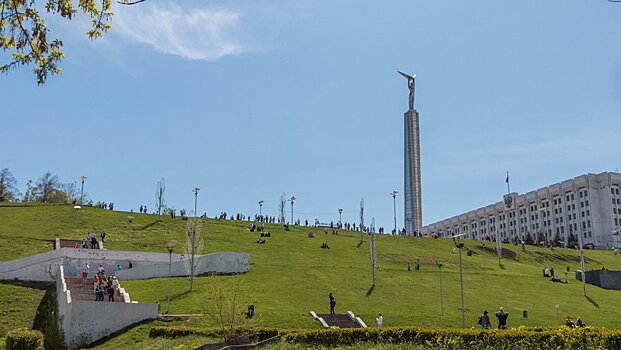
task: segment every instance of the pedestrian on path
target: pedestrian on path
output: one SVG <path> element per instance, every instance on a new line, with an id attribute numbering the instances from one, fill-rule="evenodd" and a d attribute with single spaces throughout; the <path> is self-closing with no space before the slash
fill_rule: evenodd
<path id="1" fill-rule="evenodd" d="M 381 331 L 383 324 L 383 317 L 381 313 L 379 313 L 377 318 L 376 319 L 379 331 L 380 329 Z"/>
<path id="2" fill-rule="evenodd" d="M 335 299 L 332 293 L 329 294 L 330 304 L 330 314 L 335 314 L 335 310 L 334 310 L 336 303 Z"/>

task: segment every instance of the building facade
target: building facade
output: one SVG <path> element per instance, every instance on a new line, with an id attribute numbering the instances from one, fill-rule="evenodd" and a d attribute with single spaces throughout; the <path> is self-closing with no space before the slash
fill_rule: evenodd
<path id="1" fill-rule="evenodd" d="M 584 245 L 591 244 L 597 247 L 621 247 L 621 173 L 605 172 L 598 174 L 586 174 L 524 194 L 510 193 L 509 199 L 422 227 L 423 236 L 448 237 L 458 234 L 465 234 L 465 238 L 473 240 L 494 240 L 497 232 L 503 242 L 518 242 L 529 237 L 536 241 L 557 246 L 567 246 L 571 238 L 578 239 L 578 233 L 582 235 Z"/>

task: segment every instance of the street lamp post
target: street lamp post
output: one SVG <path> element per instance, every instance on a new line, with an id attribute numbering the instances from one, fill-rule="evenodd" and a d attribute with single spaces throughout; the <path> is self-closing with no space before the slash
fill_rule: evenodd
<path id="1" fill-rule="evenodd" d="M 195 195 L 195 206 L 194 210 L 195 218 L 194 227 L 192 228 L 191 245 L 190 269 L 190 292 L 193 287 L 193 282 L 195 270 L 195 263 L 194 265 L 196 245 L 195 243 L 197 224 L 197 198 L 200 188 L 196 187 L 192 191 Z"/>
<path id="2" fill-rule="evenodd" d="M 131 241 L 132 225 L 134 217 L 133 216 L 129 216 L 127 217 L 128 223 L 128 251 L 131 250 Z"/>
<path id="3" fill-rule="evenodd" d="M 258 202 L 260 209 L 260 213 L 259 215 L 261 218 L 262 214 L 262 206 L 264 202 L 265 201 L 262 200 L 258 201 Z"/>
<path id="4" fill-rule="evenodd" d="M 459 253 L 459 258 L 460 278 L 461 300 L 462 323 L 462 329 L 465 329 L 465 312 L 464 299 L 463 276 L 462 251 L 463 246 L 464 248 L 464 243 L 459 242 L 460 237 L 464 234 L 460 235 L 457 235 L 452 237 L 453 240 L 455 245 L 458 249 Z"/>
<path id="5" fill-rule="evenodd" d="M 167 306 L 166 314 L 169 314 L 170 310 L 171 289 L 172 266 L 172 255 L 173 249 L 176 244 L 176 241 L 169 241 L 166 246 L 169 253 L 169 272 L 168 285 Z"/>
<path id="6" fill-rule="evenodd" d="M 436 259 L 436 263 L 439 269 L 440 285 L 440 292 L 441 310 L 441 314 L 442 318 L 444 316 L 443 297 L 443 293 L 442 274 L 442 270 L 443 264 L 439 263 L 438 259 L 437 261 Z"/>
<path id="7" fill-rule="evenodd" d="M 75 205 L 74 208 L 76 211 L 75 229 L 74 239 L 78 240 L 78 228 L 79 216 L 79 212 L 81 208 L 81 206 L 77 205 Z"/>
<path id="8" fill-rule="evenodd" d="M 583 287 L 583 292 L 585 297 L 587 297 L 586 287 L 585 274 L 584 260 L 583 249 L 583 245 L 582 236 L 585 232 L 584 230 L 582 233 L 578 233 L 579 239 L 580 258 L 581 270 L 581 276 Z"/>
<path id="9" fill-rule="evenodd" d="M 482 252 L 483 258 L 484 268 L 484 272 L 486 272 L 486 266 L 485 249 L 485 243 L 483 242 L 480 244 L 482 245 L 483 253 Z"/>
<path id="10" fill-rule="evenodd" d="M 341 208 L 338 209 L 339 215 L 339 227 L 342 227 L 342 215 L 343 209 Z"/>
<path id="11" fill-rule="evenodd" d="M 540 219 L 541 225 L 541 227 L 540 227 L 543 233 L 544 239 L 544 246 L 548 247 L 548 235 L 546 229 L 544 229 L 545 220 L 544 218 L 546 211 L 546 209 L 544 208 L 539 208 L 539 213 L 541 220 Z M 538 241 L 537 243 L 539 244 L 540 242 Z M 537 239 L 538 240 L 539 240 L 538 236 Z"/>
<path id="12" fill-rule="evenodd" d="M 297 198 L 294 196 L 293 196 L 288 200 L 291 204 L 291 225 L 294 225 L 294 203 Z"/>
<path id="13" fill-rule="evenodd" d="M 83 195 L 84 183 L 87 178 L 86 176 L 80 176 L 81 186 L 80 200 L 80 204 L 83 204 Z"/>
<path id="14" fill-rule="evenodd" d="M 396 212 L 396 197 L 398 193 L 397 191 L 394 191 L 389 194 L 393 197 L 393 209 L 394 225 L 394 229 L 393 234 L 395 234 L 397 233 L 397 229 Z"/>

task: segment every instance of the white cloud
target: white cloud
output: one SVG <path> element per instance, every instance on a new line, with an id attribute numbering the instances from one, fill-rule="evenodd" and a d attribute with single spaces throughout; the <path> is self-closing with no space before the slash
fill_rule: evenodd
<path id="1" fill-rule="evenodd" d="M 240 54 L 247 51 L 238 41 L 236 37 L 239 27 L 240 14 L 226 10 L 214 9 L 189 9 L 170 4 L 163 6 L 148 1 L 139 5 L 131 6 L 117 6 L 113 22 L 113 31 L 123 38 L 148 45 L 162 52 L 176 55 L 189 60 L 203 60 L 214 61 L 228 55 Z"/>

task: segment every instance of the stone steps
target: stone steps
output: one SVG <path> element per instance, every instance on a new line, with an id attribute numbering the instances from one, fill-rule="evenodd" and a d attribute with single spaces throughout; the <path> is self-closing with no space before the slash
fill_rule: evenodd
<path id="1" fill-rule="evenodd" d="M 86 279 L 86 283 L 82 284 L 81 278 L 69 277 L 65 277 L 65 282 L 69 291 L 70 289 L 72 299 L 74 300 L 95 301 L 96 296 L 93 290 L 93 278 Z M 117 294 L 114 298 L 115 302 L 125 302 L 121 295 Z M 108 296 L 106 292 L 104 295 L 104 301 L 107 302 L 108 300 Z"/>
<path id="2" fill-rule="evenodd" d="M 323 319 L 327 323 L 329 327 L 350 328 L 363 328 L 358 322 L 351 319 L 348 314 L 318 314 L 317 316 Z"/>

